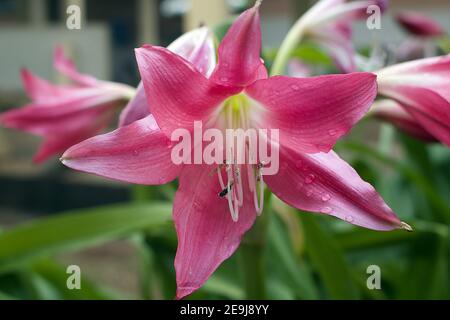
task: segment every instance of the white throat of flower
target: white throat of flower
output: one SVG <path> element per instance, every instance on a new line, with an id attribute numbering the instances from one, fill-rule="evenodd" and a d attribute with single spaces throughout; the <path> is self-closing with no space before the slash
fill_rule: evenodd
<path id="1" fill-rule="evenodd" d="M 263 164 L 258 161 L 254 149 L 250 147 L 249 138 L 245 136 L 244 144 L 240 143 L 235 144 L 237 150 L 231 148 L 226 151 L 226 159 L 223 164 L 219 165 L 217 169 L 218 180 L 222 191 L 217 195 L 221 198 L 227 198 L 229 209 L 233 221 L 237 222 L 239 218 L 239 213 L 244 203 L 244 189 L 243 184 L 247 178 L 248 190 L 253 194 L 253 203 L 258 216 L 263 212 L 264 196 Z M 257 106 L 253 105 L 248 97 L 243 94 L 239 94 L 227 99 L 223 104 L 218 115 L 218 121 L 222 130 L 227 129 L 243 129 L 241 130 L 253 129 L 254 122 L 252 116 Z M 238 153 L 245 155 L 245 164 L 237 161 Z M 247 173 L 245 178 L 241 175 L 243 171 Z"/>

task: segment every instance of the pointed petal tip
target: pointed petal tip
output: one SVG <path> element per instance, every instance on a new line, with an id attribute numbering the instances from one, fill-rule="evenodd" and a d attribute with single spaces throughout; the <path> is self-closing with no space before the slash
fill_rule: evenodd
<path id="1" fill-rule="evenodd" d="M 255 9 L 259 9 L 259 8 L 262 4 L 263 0 L 256 0 L 254 7 Z"/>
<path id="2" fill-rule="evenodd" d="M 402 229 L 408 232 L 414 232 L 414 229 L 408 224 L 402 221 L 400 225 L 401 229 Z"/>
<path id="3" fill-rule="evenodd" d="M 194 291 L 198 289 L 199 288 L 191 287 L 177 287 L 176 296 L 176 300 L 181 300 L 193 293 Z"/>

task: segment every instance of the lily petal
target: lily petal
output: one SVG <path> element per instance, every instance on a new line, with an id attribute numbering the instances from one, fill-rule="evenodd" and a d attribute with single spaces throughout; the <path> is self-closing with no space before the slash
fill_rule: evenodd
<path id="1" fill-rule="evenodd" d="M 412 116 L 426 129 L 435 137 L 443 143 L 450 147 L 450 102 L 442 97 L 442 96 L 428 89 L 403 86 L 396 86 L 395 89 L 388 90 L 384 89 L 383 94 L 392 98 L 401 103 Z"/>
<path id="2" fill-rule="evenodd" d="M 89 75 L 79 73 L 73 61 L 65 56 L 63 46 L 59 46 L 55 48 L 54 55 L 54 68 L 66 76 L 73 81 L 80 85 L 87 86 L 94 86 L 98 85 L 100 81 L 94 77 Z"/>
<path id="3" fill-rule="evenodd" d="M 148 185 L 158 185 L 167 183 L 175 179 L 181 170 L 181 166 L 174 165 L 171 159 L 171 143 L 158 127 L 152 115 L 106 134 L 97 136 L 84 141 L 68 149 L 62 157 L 62 163 L 73 169 L 113 179 L 132 183 Z"/>
<path id="4" fill-rule="evenodd" d="M 240 90 L 239 88 L 234 88 L 217 85 L 211 82 L 195 69 L 193 65 L 177 55 L 164 48 L 149 46 L 145 46 L 136 50 L 136 56 L 148 103 L 152 107 L 152 112 L 159 126 L 169 138 L 173 131 L 179 128 L 193 129 L 194 121 L 203 121 L 208 119 L 224 99 Z"/>
<path id="5" fill-rule="evenodd" d="M 225 85 L 245 87 L 258 79 L 259 69 L 263 63 L 260 58 L 261 50 L 261 35 L 259 11 L 259 6 L 254 6 L 240 15 L 232 25 L 223 39 L 218 50 L 218 64 L 212 76 L 212 80 Z"/>
<path id="6" fill-rule="evenodd" d="M 37 103 L 44 103 L 47 101 L 54 99 L 54 97 L 60 97 L 64 95 L 72 94 L 74 88 L 62 86 L 57 86 L 46 80 L 35 75 L 26 69 L 22 69 L 21 74 L 22 82 L 27 95 L 34 101 Z"/>
<path id="7" fill-rule="evenodd" d="M 167 49 L 189 61 L 198 71 L 208 78 L 214 70 L 216 66 L 216 55 L 213 36 L 207 27 L 202 27 L 186 33 L 177 39 L 167 47 Z"/>
<path id="8" fill-rule="evenodd" d="M 446 32 L 438 22 L 431 18 L 418 12 L 413 12 L 410 11 L 406 12 L 402 12 L 396 15 L 396 19 L 399 24 L 406 30 L 410 33 L 414 35 L 425 37 L 436 37 L 444 35 Z"/>
<path id="9" fill-rule="evenodd" d="M 450 101 L 450 55 L 447 56 L 435 57 L 417 60 L 394 65 L 383 69 L 377 72 L 378 77 L 379 89 L 381 93 L 388 91 L 395 90 L 395 86 L 405 86 L 425 88 L 429 89 L 438 93 L 446 99 Z"/>
<path id="10" fill-rule="evenodd" d="M 376 117 L 391 123 L 398 127 L 401 130 L 418 139 L 430 142 L 434 142 L 438 140 L 424 128 L 411 114 L 406 111 L 407 107 L 402 106 L 401 104 L 393 100 L 387 99 L 383 99 L 375 102 L 371 108 L 370 112 Z"/>
<path id="11" fill-rule="evenodd" d="M 177 39 L 167 47 L 167 49 L 189 61 L 197 70 L 205 76 L 209 77 L 213 71 L 216 65 L 216 55 L 213 38 L 208 28 L 202 27 L 186 33 Z M 146 99 L 145 90 L 141 81 L 138 86 L 136 94 L 132 100 L 127 105 L 120 115 L 119 126 L 124 126 L 141 119 L 149 115 L 151 111 Z"/>
<path id="12" fill-rule="evenodd" d="M 136 94 L 130 101 L 120 114 L 119 123 L 119 127 L 125 126 L 144 118 L 151 114 L 150 106 L 148 104 L 144 88 L 142 82 L 140 82 L 136 90 Z"/>
<path id="13" fill-rule="evenodd" d="M 177 298 L 180 299 L 190 294 L 204 284 L 208 278 L 222 262 L 231 256 L 239 245 L 243 234 L 253 225 L 256 215 L 248 185 L 244 185 L 244 202 L 237 222 L 233 222 L 229 212 L 227 200 L 219 197 L 220 185 L 218 181 L 217 174 L 211 175 L 212 166 L 191 165 L 184 167 L 179 180 L 180 184 L 175 199 L 173 212 L 178 238 L 178 246 L 175 263 L 177 282 Z"/>
<path id="14" fill-rule="evenodd" d="M 280 76 L 258 81 L 246 89 L 247 93 L 260 104 L 266 110 L 262 114 L 259 125 L 263 128 L 280 129 L 280 143 L 298 150 L 298 151 L 310 153 L 329 152 L 338 139 L 349 132 L 353 125 L 361 119 L 371 106 L 377 94 L 376 76 L 370 73 L 353 73 L 344 75 L 331 75 L 307 78 L 293 78 Z"/>
<path id="15" fill-rule="evenodd" d="M 72 117 L 71 121 L 68 121 L 66 130 L 59 135 L 50 133 L 43 136 L 45 140 L 32 160 L 36 163 L 41 163 L 46 160 L 55 155 L 59 155 L 72 146 L 93 136 L 107 127 L 113 116 L 113 113 L 106 110 L 96 109 L 88 112 L 94 115 L 89 115 L 84 112 L 80 116 Z"/>
<path id="16" fill-rule="evenodd" d="M 298 209 L 331 215 L 355 225 L 371 229 L 384 231 L 402 228 L 402 223 L 382 199 L 371 185 L 361 179 L 353 168 L 332 151 L 328 153 L 304 154 L 283 147 L 280 151 L 280 171 L 275 175 L 265 177 L 265 181 L 274 194 L 282 200 Z"/>

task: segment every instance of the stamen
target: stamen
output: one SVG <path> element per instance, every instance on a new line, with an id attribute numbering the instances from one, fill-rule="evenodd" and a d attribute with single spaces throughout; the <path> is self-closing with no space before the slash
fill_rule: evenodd
<path id="1" fill-rule="evenodd" d="M 260 215 L 260 211 L 261 213 L 262 211 L 260 208 L 260 202 L 258 202 L 258 194 L 257 185 L 258 177 L 256 177 L 256 182 L 255 180 L 255 176 L 253 170 L 255 169 L 252 167 L 251 169 L 252 173 L 252 177 L 253 177 L 252 181 L 253 187 L 253 197 L 255 209 L 258 215 Z"/>
<path id="2" fill-rule="evenodd" d="M 220 165 L 218 169 L 217 170 L 219 182 L 222 189 L 222 190 L 226 188 L 223 180 L 222 173 L 222 169 L 223 165 Z"/>
<path id="3" fill-rule="evenodd" d="M 259 210 L 257 210 L 257 215 L 259 216 L 262 214 L 264 205 L 264 182 L 262 172 L 262 165 L 258 170 L 259 191 Z"/>
<path id="4" fill-rule="evenodd" d="M 235 170 L 235 180 L 237 183 L 236 187 L 237 191 L 237 199 L 239 206 L 242 206 L 243 204 L 243 193 L 242 180 L 239 167 L 238 166 Z"/>

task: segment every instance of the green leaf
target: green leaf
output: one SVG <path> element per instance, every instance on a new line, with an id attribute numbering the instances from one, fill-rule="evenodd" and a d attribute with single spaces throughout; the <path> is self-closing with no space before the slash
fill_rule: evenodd
<path id="1" fill-rule="evenodd" d="M 273 262 L 271 268 L 276 270 L 282 276 L 285 283 L 294 291 L 298 298 L 305 299 L 318 299 L 318 294 L 311 275 L 306 265 L 306 261 L 297 262 L 295 253 L 291 242 L 285 229 L 283 229 L 278 217 L 274 215 L 271 220 L 269 231 L 269 248 L 270 258 L 269 262 Z M 297 214 L 297 212 L 293 212 L 293 214 Z"/>
<path id="2" fill-rule="evenodd" d="M 52 217 L 41 219 L 24 224 L 0 234 L 0 273 L 18 268 L 46 255 L 54 254 L 58 252 L 77 249 L 89 245 L 101 243 L 120 236 L 131 233 L 137 230 L 150 229 L 158 229 L 170 223 L 171 219 L 171 204 L 152 203 L 150 204 L 132 204 L 108 206 L 82 210 L 77 210 Z"/>
<path id="3" fill-rule="evenodd" d="M 315 216 L 311 214 L 300 212 L 300 218 L 302 222 L 305 238 L 305 247 L 312 264 L 314 265 L 331 299 L 357 299 L 361 297 L 351 272 L 350 268 L 343 254 L 333 238 L 327 234 L 317 222 Z"/>

